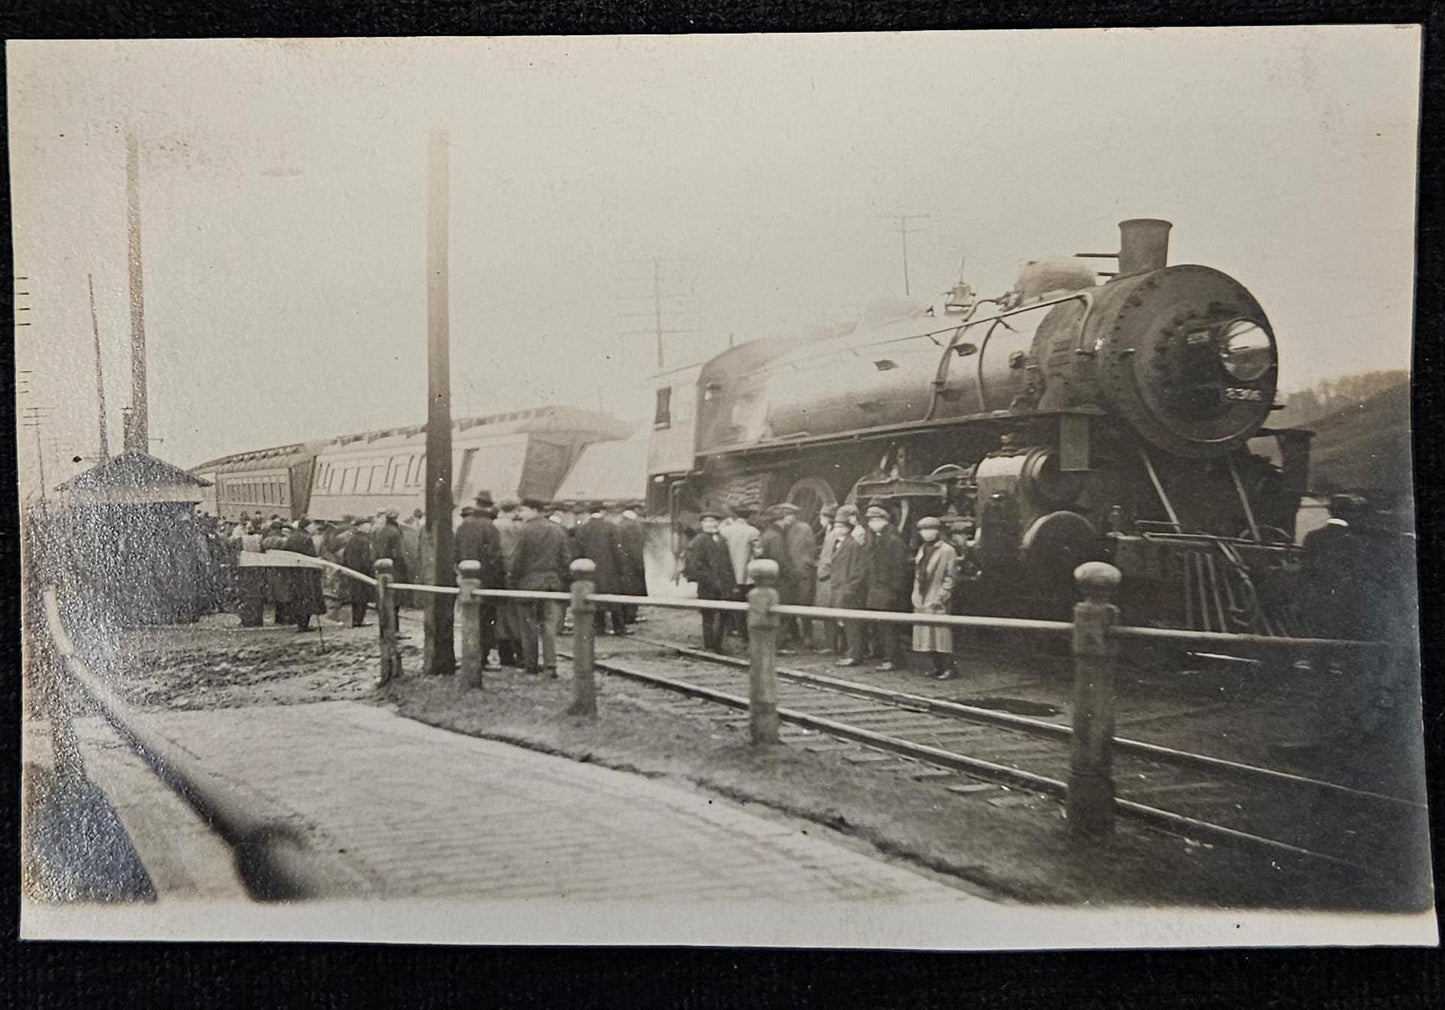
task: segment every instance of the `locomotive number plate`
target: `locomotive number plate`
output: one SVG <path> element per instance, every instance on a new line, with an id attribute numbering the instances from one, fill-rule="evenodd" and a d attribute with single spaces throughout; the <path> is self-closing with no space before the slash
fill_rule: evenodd
<path id="1" fill-rule="evenodd" d="M 1263 398 L 1262 390 L 1253 388 L 1241 387 L 1225 387 L 1223 391 L 1223 399 L 1230 401 L 1261 402 Z"/>

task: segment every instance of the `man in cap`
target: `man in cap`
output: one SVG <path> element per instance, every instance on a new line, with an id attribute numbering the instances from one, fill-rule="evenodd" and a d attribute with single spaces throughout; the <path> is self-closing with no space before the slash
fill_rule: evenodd
<path id="1" fill-rule="evenodd" d="M 524 522 L 508 573 L 510 585 L 519 590 L 562 592 L 568 581 L 571 557 L 566 535 L 559 525 L 542 516 L 543 503 L 534 498 L 523 499 L 519 511 Z M 520 601 L 525 629 L 522 644 L 526 672 L 533 673 L 547 672 L 556 677 L 555 635 L 560 607 L 552 601 Z M 540 638 L 542 649 L 542 664 L 538 665 L 538 644 Z"/>
<path id="2" fill-rule="evenodd" d="M 575 528 L 574 551 L 576 558 L 586 558 L 593 561 L 595 568 L 593 578 L 596 593 L 617 595 L 622 589 L 622 576 L 625 565 L 618 528 L 606 520 L 601 502 L 593 502 L 589 510 L 588 518 Z M 601 634 L 610 620 L 614 635 L 626 635 L 625 618 L 619 606 L 614 604 L 600 604 L 596 606 L 594 627 Z"/>
<path id="3" fill-rule="evenodd" d="M 785 502 L 773 506 L 766 512 L 771 522 L 761 535 L 756 557 L 775 561 L 780 569 L 777 584 L 780 603 L 786 605 L 804 605 L 812 602 L 811 591 L 815 559 L 811 530 L 798 521 L 798 506 Z M 785 646 L 796 646 L 807 640 L 808 622 L 785 617 L 781 625 L 780 640 L 784 653 L 792 651 Z"/>
<path id="4" fill-rule="evenodd" d="M 736 590 L 732 562 L 725 542 L 719 534 L 720 511 L 704 510 L 701 516 L 702 531 L 693 538 L 686 552 L 683 577 L 696 583 L 699 600 L 729 600 L 735 597 Z M 704 649 L 720 653 L 724 651 L 725 611 L 701 610 Z"/>
<path id="5" fill-rule="evenodd" d="M 911 561 L 912 553 L 892 522 L 886 508 L 876 505 L 869 507 L 866 513 L 867 524 L 872 536 L 869 550 L 867 603 L 870 610 L 911 613 L 911 591 L 913 576 Z M 879 645 L 883 660 L 878 669 L 893 670 L 906 664 L 904 637 L 900 625 L 878 621 L 875 625 L 875 639 Z"/>
<path id="6" fill-rule="evenodd" d="M 922 543 L 914 559 L 914 577 L 911 599 L 914 612 L 921 614 L 945 614 L 949 612 L 952 594 L 956 555 L 952 545 L 941 540 L 942 524 L 937 517 L 920 518 L 917 526 Z M 949 680 L 957 677 L 951 627 L 914 624 L 912 631 L 912 651 L 928 653 L 931 657 L 935 679 Z"/>
<path id="7" fill-rule="evenodd" d="M 869 557 L 870 548 L 868 528 L 854 521 L 833 556 L 830 568 L 831 597 L 833 605 L 841 609 L 856 610 L 867 609 Z M 846 667 L 860 665 L 864 656 L 864 628 L 859 620 L 843 620 L 842 625 L 847 652 L 835 665 Z"/>
<path id="8" fill-rule="evenodd" d="M 616 522 L 623 563 L 621 592 L 626 595 L 648 596 L 648 589 L 646 579 L 645 550 L 645 531 L 636 510 L 625 507 Z M 628 604 L 623 607 L 624 619 L 627 624 L 636 624 L 639 618 L 637 604 Z"/>
<path id="9" fill-rule="evenodd" d="M 853 507 L 845 505 L 833 511 L 830 523 L 821 543 L 816 564 L 816 587 L 813 603 L 819 607 L 837 607 L 842 605 L 835 601 L 832 589 L 831 574 L 833 561 L 838 551 L 849 536 L 851 528 L 847 510 Z M 823 630 L 814 644 L 818 651 L 841 650 L 842 628 L 836 621 L 821 621 L 818 626 Z"/>
<path id="10" fill-rule="evenodd" d="M 479 578 L 483 589 L 505 589 L 506 579 L 500 536 L 493 522 L 483 510 L 492 504 L 490 496 L 485 493 L 477 496 L 477 507 L 463 507 L 462 520 L 454 533 L 454 555 L 456 562 L 475 561 L 480 564 Z M 496 603 L 494 599 L 483 597 L 480 607 L 482 665 L 485 669 L 496 640 Z"/>

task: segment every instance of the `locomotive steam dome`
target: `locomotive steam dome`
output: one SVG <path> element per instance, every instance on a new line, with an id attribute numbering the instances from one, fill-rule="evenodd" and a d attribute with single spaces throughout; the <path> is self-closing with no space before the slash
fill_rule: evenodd
<path id="1" fill-rule="evenodd" d="M 1179 456 L 1198 457 L 1221 455 L 1254 434 L 1265 421 L 1274 399 L 1277 379 L 1277 351 L 1272 330 L 1261 307 L 1244 287 L 1224 273 L 1203 266 L 1179 265 L 1124 278 L 1098 290 L 1081 347 L 1092 348 L 1093 375 L 1103 399 L 1154 446 Z"/>

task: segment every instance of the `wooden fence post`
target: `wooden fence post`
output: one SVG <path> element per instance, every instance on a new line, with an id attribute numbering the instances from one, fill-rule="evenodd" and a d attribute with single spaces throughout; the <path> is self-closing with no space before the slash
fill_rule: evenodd
<path id="1" fill-rule="evenodd" d="M 463 689 L 481 689 L 483 685 L 483 669 L 486 657 L 482 655 L 481 622 L 482 598 L 476 594 L 482 587 L 480 576 L 482 564 L 475 560 L 463 560 L 456 565 L 458 590 L 457 605 L 461 622 L 462 649 L 460 667 L 460 680 Z"/>
<path id="2" fill-rule="evenodd" d="M 393 559 L 383 558 L 375 560 L 374 571 L 376 582 L 378 619 L 380 640 L 381 666 L 379 686 L 384 687 L 399 677 L 401 670 L 400 658 L 397 642 L 397 630 L 394 592 L 390 588 L 393 578 Z"/>
<path id="3" fill-rule="evenodd" d="M 596 604 L 590 599 L 594 589 L 595 561 L 581 557 L 571 563 L 571 609 L 573 625 L 573 700 L 566 713 L 572 715 L 579 715 L 595 718 L 597 712 L 594 662 L 595 658 L 595 618 Z"/>
<path id="4" fill-rule="evenodd" d="M 749 563 L 748 572 L 753 584 L 748 596 L 749 661 L 749 704 L 751 739 L 754 745 L 779 744 L 779 720 L 777 710 L 777 682 L 775 668 L 779 618 L 773 611 L 780 598 L 775 586 L 779 571 L 779 565 L 773 560 L 759 560 Z"/>
<path id="5" fill-rule="evenodd" d="M 1067 815 L 1070 835 L 1082 839 L 1101 839 L 1112 834 L 1114 827 L 1114 792 L 1112 778 L 1111 754 L 1115 725 L 1115 671 L 1119 640 L 1111 633 L 1118 620 L 1119 611 L 1112 601 L 1122 578 L 1116 567 L 1102 562 L 1088 562 L 1075 569 L 1074 576 L 1084 600 L 1075 604 L 1072 643 L 1075 671 L 1072 753 L 1067 796 Z"/>

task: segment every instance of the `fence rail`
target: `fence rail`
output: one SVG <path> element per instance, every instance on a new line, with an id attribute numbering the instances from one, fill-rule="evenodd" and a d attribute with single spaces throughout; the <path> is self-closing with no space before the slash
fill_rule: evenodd
<path id="1" fill-rule="evenodd" d="M 593 614 L 597 605 L 631 605 L 747 614 L 749 633 L 749 687 L 750 737 L 756 746 L 779 744 L 776 661 L 778 632 L 782 617 L 967 628 L 1070 635 L 1074 660 L 1074 686 L 1070 768 L 1066 793 L 1068 831 L 1077 836 L 1094 839 L 1112 834 L 1115 807 L 1128 807 L 1114 796 L 1111 752 L 1114 745 L 1115 676 L 1120 645 L 1125 640 L 1166 641 L 1173 643 L 1370 651 L 1395 648 L 1392 643 L 1318 638 L 1288 638 L 1120 625 L 1115 598 L 1122 577 L 1117 568 L 1101 562 L 1084 563 L 1073 573 L 1082 598 L 1074 607 L 1072 622 L 945 614 L 926 614 L 781 604 L 776 586 L 779 572 L 776 562 L 761 559 L 748 565 L 752 585 L 747 601 L 663 598 L 594 592 L 595 563 L 585 558 L 573 562 L 568 592 L 483 588 L 479 562 L 465 560 L 457 566 L 457 587 L 392 582 L 392 560 L 377 560 L 374 579 L 326 560 L 303 558 L 300 563 L 329 568 L 376 586 L 381 630 L 381 686 L 400 674 L 400 658 L 396 642 L 396 591 L 456 596 L 463 644 L 460 671 L 469 687 L 483 687 L 480 625 L 482 600 L 566 603 L 573 609 L 573 699 L 568 712 L 596 717 Z M 279 562 L 286 567 L 297 564 L 295 555 Z M 255 557 L 246 564 L 266 564 Z"/>

